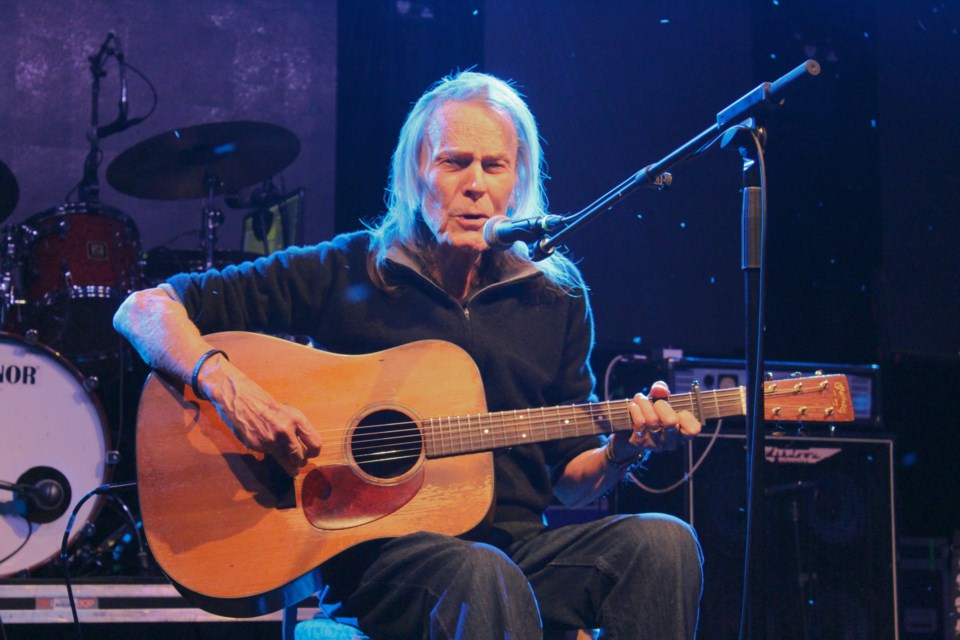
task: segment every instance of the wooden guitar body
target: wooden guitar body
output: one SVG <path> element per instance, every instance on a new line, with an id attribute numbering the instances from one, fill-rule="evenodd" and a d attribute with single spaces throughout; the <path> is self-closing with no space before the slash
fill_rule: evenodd
<path id="1" fill-rule="evenodd" d="M 323 450 L 292 480 L 271 459 L 242 447 L 209 402 L 199 402 L 189 388 L 152 374 L 145 385 L 138 414 L 137 459 L 141 508 L 147 540 L 159 565 L 182 592 L 208 611 L 239 617 L 264 614 L 307 597 L 319 586 L 315 568 L 337 553 L 360 542 L 425 530 L 452 535 L 464 534 L 481 522 L 491 507 L 493 495 L 492 453 L 481 453 L 428 460 L 422 451 L 395 457 L 401 460 L 373 466 L 363 464 L 362 426 L 369 420 L 392 422 L 402 415 L 415 424 L 425 416 L 486 412 L 479 371 L 466 353 L 447 342 L 427 341 L 372 355 L 340 356 L 257 334 L 225 333 L 207 337 L 212 344 L 225 350 L 239 367 L 282 402 L 300 408 L 323 435 Z"/>

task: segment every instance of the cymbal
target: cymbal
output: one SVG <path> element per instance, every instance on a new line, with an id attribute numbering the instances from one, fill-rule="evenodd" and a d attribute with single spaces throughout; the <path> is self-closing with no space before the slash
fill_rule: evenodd
<path id="1" fill-rule="evenodd" d="M 216 194 L 235 191 L 270 178 L 291 164 L 300 152 L 300 142 L 293 133 L 278 125 L 248 121 L 203 124 L 174 130 L 147 139 L 124 151 L 109 164 L 106 176 L 109 184 L 122 193 L 146 199 L 169 200 L 204 198 L 210 193 L 207 177 L 212 177 L 212 192 Z"/>
<path id="2" fill-rule="evenodd" d="M 0 161 L 0 221 L 2 221 L 14 211 L 19 199 L 19 188 L 15 177 L 12 172 L 6 164 Z"/>

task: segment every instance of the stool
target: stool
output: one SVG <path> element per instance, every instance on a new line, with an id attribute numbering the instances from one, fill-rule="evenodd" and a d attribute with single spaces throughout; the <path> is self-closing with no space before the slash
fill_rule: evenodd
<path id="1" fill-rule="evenodd" d="M 282 620 L 282 640 L 369 640 L 368 636 L 364 635 L 360 630 L 355 627 L 325 616 L 322 611 L 317 615 L 324 616 L 298 622 L 297 617 L 297 604 L 283 609 Z"/>

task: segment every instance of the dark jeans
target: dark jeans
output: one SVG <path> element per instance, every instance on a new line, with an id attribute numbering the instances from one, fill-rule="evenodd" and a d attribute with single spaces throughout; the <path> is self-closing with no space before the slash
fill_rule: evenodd
<path id="1" fill-rule="evenodd" d="M 602 637 L 621 640 L 658 640 L 691 639 L 695 636 L 702 583 L 702 556 L 694 531 L 681 520 L 661 514 L 611 516 L 594 522 L 544 531 L 528 541 L 512 545 L 504 551 L 492 546 L 429 533 L 414 534 L 376 545 L 378 552 L 365 571 L 349 553 L 331 564 L 327 577 L 344 598 L 344 614 L 358 617 L 360 628 L 375 640 L 455 639 L 462 640 L 527 640 L 562 637 L 562 629 L 602 628 Z"/>

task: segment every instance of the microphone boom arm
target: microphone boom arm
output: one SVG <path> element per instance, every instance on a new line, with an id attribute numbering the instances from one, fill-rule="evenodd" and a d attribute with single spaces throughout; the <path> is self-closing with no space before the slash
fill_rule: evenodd
<path id="1" fill-rule="evenodd" d="M 609 210 L 618 201 L 630 193 L 641 187 L 651 187 L 660 190 L 668 188 L 672 183 L 672 177 L 670 173 L 650 171 L 654 165 L 650 165 L 636 173 L 579 212 L 564 217 L 565 222 L 569 220 L 559 231 L 551 236 L 543 238 L 532 247 L 530 258 L 536 261 L 542 260 L 550 255 L 561 240 L 592 219 L 604 209 Z"/>
<path id="2" fill-rule="evenodd" d="M 530 259 L 538 261 L 548 257 L 562 240 L 600 213 L 611 209 L 619 200 L 641 187 L 655 188 L 662 191 L 672 185 L 672 177 L 668 170 L 698 153 L 721 133 L 782 103 L 783 97 L 804 81 L 820 73 L 820 65 L 814 60 L 807 60 L 774 82 L 762 84 L 745 95 L 717 114 L 717 122 L 660 160 L 649 165 L 634 174 L 576 214 L 564 217 L 565 221 L 570 220 L 557 233 L 542 239 L 531 247 Z"/>

